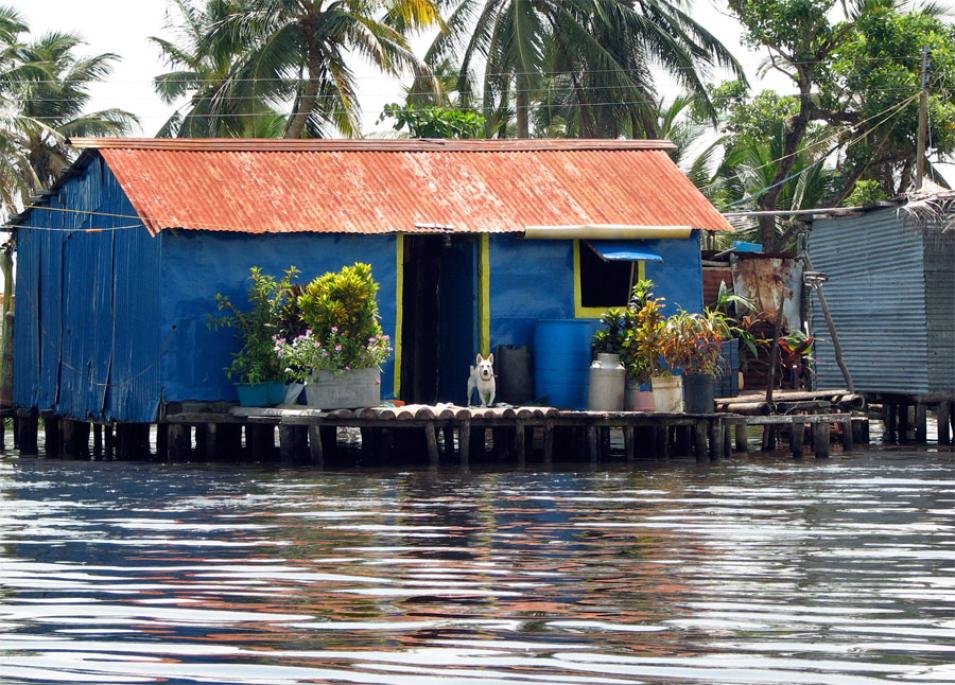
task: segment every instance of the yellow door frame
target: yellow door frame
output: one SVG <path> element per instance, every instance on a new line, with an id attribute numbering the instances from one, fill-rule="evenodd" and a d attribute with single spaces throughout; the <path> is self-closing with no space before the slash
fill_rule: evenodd
<path id="1" fill-rule="evenodd" d="M 403 322 L 404 261 L 404 234 L 398 233 L 396 237 L 396 306 L 395 337 L 393 346 L 394 354 L 394 373 L 393 394 L 395 399 L 400 398 L 401 384 L 401 365 Z"/>

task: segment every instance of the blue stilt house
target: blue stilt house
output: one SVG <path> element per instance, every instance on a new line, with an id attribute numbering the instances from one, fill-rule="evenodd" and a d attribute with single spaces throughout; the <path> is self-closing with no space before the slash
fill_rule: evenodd
<path id="1" fill-rule="evenodd" d="M 700 232 L 731 227 L 670 160 L 666 141 L 566 140 L 480 141 L 85 139 L 72 141 L 83 153 L 52 189 L 14 219 L 17 256 L 14 401 L 17 406 L 79 419 L 155 422 L 169 403 L 231 401 L 236 395 L 224 372 L 237 342 L 226 332 L 210 330 L 207 323 L 218 292 L 242 302 L 250 266 L 276 274 L 294 264 L 306 279 L 360 260 L 371 264 L 379 284 L 382 324 L 396 342 L 395 354 L 384 370 L 383 395 L 415 401 L 464 400 L 465 381 L 474 353 L 500 344 L 531 345 L 537 320 L 595 318 L 609 306 L 626 304 L 628 285 L 637 274 L 653 279 L 671 307 L 702 308 Z"/>

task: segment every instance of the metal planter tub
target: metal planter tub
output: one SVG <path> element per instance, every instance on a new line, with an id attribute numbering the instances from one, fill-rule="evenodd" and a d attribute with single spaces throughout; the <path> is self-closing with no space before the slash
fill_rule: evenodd
<path id="1" fill-rule="evenodd" d="M 378 406 L 380 402 L 381 388 L 381 372 L 377 367 L 339 372 L 321 370 L 313 372 L 312 381 L 305 386 L 307 406 L 323 409 L 349 409 Z"/>

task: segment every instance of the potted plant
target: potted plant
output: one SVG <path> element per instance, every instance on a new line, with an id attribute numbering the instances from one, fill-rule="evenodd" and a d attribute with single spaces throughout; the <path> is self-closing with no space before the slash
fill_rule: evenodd
<path id="1" fill-rule="evenodd" d="M 625 409 L 636 411 L 653 411 L 655 407 L 651 385 L 652 376 L 659 374 L 662 366 L 659 345 L 659 330 L 663 319 L 661 311 L 664 300 L 653 296 L 653 282 L 649 280 L 640 280 L 635 284 L 628 307 L 624 314 L 624 324 L 625 332 L 621 345 L 621 359 L 626 371 Z"/>
<path id="2" fill-rule="evenodd" d="M 590 367 L 589 374 L 588 406 L 591 411 L 621 411 L 624 407 L 624 400 L 626 373 L 620 355 L 627 328 L 628 315 L 626 311 L 611 307 L 601 318 L 602 328 L 595 333 L 592 340 L 592 347 L 595 358 Z"/>
<path id="3" fill-rule="evenodd" d="M 707 309 L 700 313 L 692 313 L 682 310 L 666 320 L 663 335 L 662 353 L 670 368 L 681 368 L 684 374 L 685 408 L 688 413 L 711 413 L 714 409 L 714 394 L 715 376 L 719 369 L 723 342 L 732 336 L 731 318 L 719 310 Z"/>
<path id="4" fill-rule="evenodd" d="M 381 365 L 391 352 L 389 336 L 383 334 L 379 318 L 377 297 L 379 285 L 373 279 L 370 264 L 357 263 L 340 271 L 324 274 L 303 287 L 297 302 L 305 329 L 296 335 L 275 341 L 276 350 L 290 377 L 305 384 L 307 404 L 325 409 L 377 406 L 380 402 Z"/>
<path id="5" fill-rule="evenodd" d="M 273 406 L 282 402 L 285 395 L 284 373 L 275 347 L 275 337 L 278 333 L 280 313 L 287 304 L 292 294 L 293 282 L 299 271 L 292 266 L 278 279 L 263 273 L 259 267 L 253 267 L 250 271 L 248 296 L 249 310 L 240 310 L 227 295 L 217 294 L 216 301 L 220 315 L 210 317 L 210 327 L 214 329 L 232 328 L 237 332 L 241 346 L 232 356 L 231 365 L 225 370 L 228 378 L 234 382 L 239 398 L 239 403 L 244 406 Z"/>

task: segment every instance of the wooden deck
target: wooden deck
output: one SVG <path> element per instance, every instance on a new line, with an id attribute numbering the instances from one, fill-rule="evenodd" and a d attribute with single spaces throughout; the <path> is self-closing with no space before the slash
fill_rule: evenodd
<path id="1" fill-rule="evenodd" d="M 158 424 L 97 424 L 19 410 L 16 431 L 21 454 L 38 454 L 38 421 L 42 417 L 47 456 L 131 459 L 152 458 L 169 461 L 254 461 L 306 466 L 391 466 L 407 463 L 468 466 L 472 461 L 523 466 L 532 461 L 548 466 L 557 461 L 598 463 L 618 457 L 632 463 L 639 458 L 667 459 L 673 456 L 693 456 L 699 461 L 714 460 L 750 449 L 749 428 L 759 426 L 763 432 L 763 450 L 773 450 L 782 438 L 788 439 L 794 457 L 802 457 L 804 444 L 811 444 L 815 457 L 829 457 L 832 426 L 836 426 L 845 451 L 868 439 L 867 420 L 850 412 L 798 413 L 782 415 L 750 415 L 721 412 L 706 414 L 574 411 L 542 406 L 463 407 L 448 404 L 368 407 L 359 409 L 326 411 L 300 406 L 260 408 L 199 404 L 169 407 Z"/>

